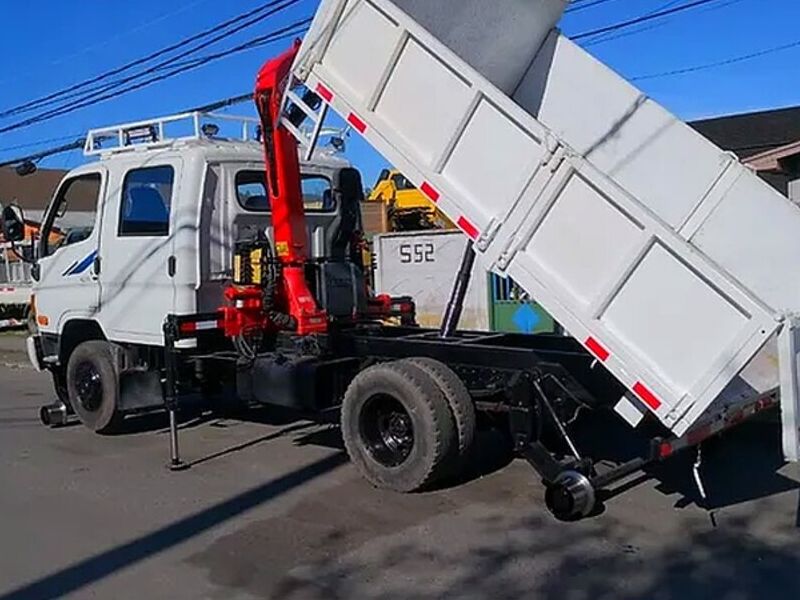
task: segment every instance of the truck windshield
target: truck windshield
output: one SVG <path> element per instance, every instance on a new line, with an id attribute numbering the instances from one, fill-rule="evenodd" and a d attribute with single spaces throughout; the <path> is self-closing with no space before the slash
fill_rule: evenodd
<path id="1" fill-rule="evenodd" d="M 41 231 L 40 252 L 41 257 L 50 255 L 60 248 L 85 239 L 91 235 L 94 226 L 102 176 L 98 173 L 89 173 L 67 179 L 61 185 L 46 215 L 45 221 Z"/>

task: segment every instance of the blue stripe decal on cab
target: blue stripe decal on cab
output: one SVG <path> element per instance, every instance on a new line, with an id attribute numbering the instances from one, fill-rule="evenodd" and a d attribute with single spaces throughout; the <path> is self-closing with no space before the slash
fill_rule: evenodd
<path id="1" fill-rule="evenodd" d="M 62 278 L 63 277 L 67 276 L 70 272 L 78 263 L 77 259 L 76 261 L 71 264 L 62 274 Z"/>
<path id="2" fill-rule="evenodd" d="M 79 262 L 70 267 L 63 275 L 68 276 L 78 275 L 86 271 L 93 263 L 98 254 L 97 249 Z"/>

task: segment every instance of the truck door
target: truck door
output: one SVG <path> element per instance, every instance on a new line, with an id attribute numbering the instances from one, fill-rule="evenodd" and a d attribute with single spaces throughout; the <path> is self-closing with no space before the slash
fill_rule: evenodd
<path id="1" fill-rule="evenodd" d="M 111 178 L 100 247 L 100 302 L 103 325 L 110 339 L 152 345 L 161 345 L 163 341 L 162 327 L 166 316 L 174 310 L 175 296 L 174 278 L 176 266 L 174 251 L 175 221 L 174 207 L 178 198 L 181 168 L 181 159 L 172 158 L 119 170 Z"/>
<path id="2" fill-rule="evenodd" d="M 71 318 L 93 318 L 99 309 L 99 289 L 95 268 L 102 221 L 102 211 L 98 211 L 103 190 L 107 187 L 107 173 L 102 167 L 67 177 L 62 181 L 44 218 L 40 233 L 39 258 L 38 262 L 39 278 L 36 286 L 38 323 L 43 332 L 59 333 L 64 323 Z"/>

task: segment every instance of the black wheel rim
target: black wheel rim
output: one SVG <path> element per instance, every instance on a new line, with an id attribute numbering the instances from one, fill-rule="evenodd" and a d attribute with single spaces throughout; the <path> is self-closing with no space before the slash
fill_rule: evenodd
<path id="1" fill-rule="evenodd" d="M 366 401 L 360 415 L 360 428 L 361 436 L 370 455 L 379 463 L 388 467 L 395 467 L 400 465 L 409 457 L 414 445 L 414 434 L 413 423 L 409 414 L 401 403 L 393 397 L 388 395 L 375 395 Z"/>
<path id="2" fill-rule="evenodd" d="M 89 362 L 81 362 L 76 366 L 75 373 L 75 384 L 78 402 L 84 410 L 91 412 L 95 412 L 102 406 L 103 388 L 101 374 L 93 363 Z"/>

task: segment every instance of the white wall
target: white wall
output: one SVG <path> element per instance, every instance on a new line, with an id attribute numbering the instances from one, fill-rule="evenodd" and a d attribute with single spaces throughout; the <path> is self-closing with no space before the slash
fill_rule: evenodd
<path id="1" fill-rule="evenodd" d="M 459 268 L 467 240 L 466 236 L 459 231 L 432 231 L 382 234 L 375 236 L 373 245 L 376 256 L 376 292 L 397 296 L 408 295 L 416 302 L 417 322 L 425 327 L 439 327 Z M 488 330 L 490 326 L 489 317 L 488 276 L 478 254 L 465 300 L 459 329 L 470 330 Z"/>

